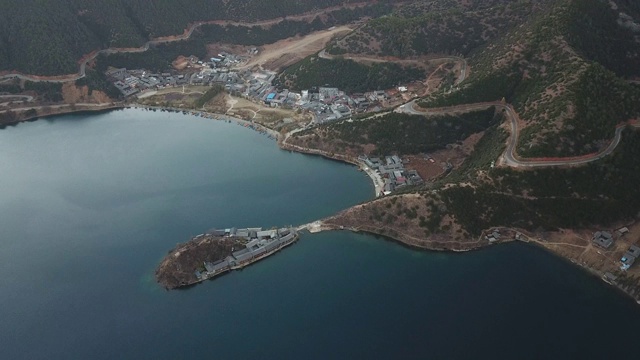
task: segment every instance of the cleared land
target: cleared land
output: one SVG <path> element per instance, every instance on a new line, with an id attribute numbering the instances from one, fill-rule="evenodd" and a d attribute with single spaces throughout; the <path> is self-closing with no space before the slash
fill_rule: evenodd
<path id="1" fill-rule="evenodd" d="M 278 132 L 284 133 L 300 127 L 304 123 L 311 121 L 310 115 L 288 109 L 268 107 L 241 97 L 232 96 L 226 93 L 218 94 L 205 104 L 203 108 L 196 108 L 195 103 L 210 88 L 199 86 L 185 86 L 184 91 L 180 88 L 163 89 L 138 99 L 138 103 L 143 106 L 159 106 L 178 109 L 191 110 L 204 110 L 211 113 L 223 114 L 258 123 Z"/>
<path id="2" fill-rule="evenodd" d="M 252 58 L 245 64 L 237 68 L 240 69 L 249 69 L 257 66 L 269 70 L 278 71 L 299 61 L 310 55 L 318 52 L 325 48 L 329 41 L 333 38 L 353 31 L 352 27 L 346 25 L 326 30 L 320 31 L 301 37 L 291 38 L 283 40 L 261 47 L 259 54 Z"/>

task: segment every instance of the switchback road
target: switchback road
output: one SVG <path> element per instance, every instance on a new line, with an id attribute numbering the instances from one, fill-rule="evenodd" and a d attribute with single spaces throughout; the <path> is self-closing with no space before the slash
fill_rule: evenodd
<path id="1" fill-rule="evenodd" d="M 623 130 L 628 125 L 638 128 L 640 124 L 623 124 L 616 127 L 614 138 L 606 148 L 599 152 L 577 157 L 558 158 L 546 159 L 548 158 L 525 159 L 518 157 L 516 150 L 519 136 L 519 117 L 511 105 L 506 105 L 500 102 L 494 102 L 462 105 L 443 108 L 423 110 L 416 110 L 415 105 L 415 100 L 396 108 L 395 112 L 417 115 L 430 116 L 473 111 L 486 109 L 492 106 L 504 110 L 510 124 L 510 134 L 505 151 L 500 157 L 498 164 L 511 167 L 538 168 L 556 166 L 573 166 L 585 164 L 599 160 L 611 154 L 619 144 Z"/>

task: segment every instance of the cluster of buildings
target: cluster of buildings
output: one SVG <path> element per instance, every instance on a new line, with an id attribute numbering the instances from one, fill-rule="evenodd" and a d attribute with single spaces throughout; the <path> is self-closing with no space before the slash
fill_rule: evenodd
<path id="1" fill-rule="evenodd" d="M 376 172 L 384 180 L 383 195 L 387 195 L 395 190 L 406 186 L 423 184 L 424 182 L 416 170 L 409 170 L 405 169 L 402 159 L 398 155 L 387 156 L 383 158 L 374 157 L 370 158 L 365 155 L 359 156 L 359 161 Z"/>
<path id="2" fill-rule="evenodd" d="M 621 264 L 620 269 L 624 271 L 628 270 L 640 256 L 640 247 L 635 245 L 631 245 L 627 251 L 623 255 L 620 260 Z M 609 249 L 614 243 L 614 236 L 611 232 L 605 231 L 598 231 L 593 234 L 592 240 L 594 244 L 604 249 Z M 617 230 L 616 229 L 616 233 L 620 238 L 629 232 L 628 227 L 624 227 Z"/>
<path id="3" fill-rule="evenodd" d="M 312 113 L 317 124 L 350 117 L 354 113 L 381 110 L 383 103 L 391 98 L 391 93 L 382 90 L 348 95 L 344 92 L 334 87 L 316 87 L 298 92 L 280 89 L 273 84 L 277 74 L 269 71 L 261 71 L 240 70 L 235 69 L 237 65 L 246 61 L 249 57 L 222 52 L 206 61 L 200 60 L 192 56 L 187 60 L 189 64 L 184 70 L 174 70 L 162 73 L 154 73 L 141 69 L 133 70 L 110 68 L 106 73 L 107 77 L 124 96 L 129 97 L 149 91 L 172 87 L 191 85 L 212 86 L 217 84 L 222 85 L 229 91 L 239 94 L 251 100 L 271 106 L 298 109 Z M 258 50 L 254 48 L 248 50 L 249 54 L 255 54 Z"/>
<path id="4" fill-rule="evenodd" d="M 126 98 L 148 90 L 157 90 L 163 88 L 190 85 L 207 85 L 222 84 L 230 90 L 243 91 L 245 80 L 242 73 L 230 71 L 231 68 L 245 61 L 246 57 L 223 52 L 207 61 L 203 61 L 193 56 L 187 60 L 188 64 L 185 71 L 171 71 L 160 73 L 153 73 L 143 69 L 129 70 L 125 68 L 109 68 L 105 74 L 114 85 Z"/>
<path id="5" fill-rule="evenodd" d="M 282 248 L 293 243 L 299 238 L 296 229 L 289 227 L 277 229 L 265 230 L 261 228 L 253 228 L 239 229 L 233 228 L 221 230 L 213 230 L 208 234 L 201 234 L 199 237 L 210 235 L 218 237 L 229 237 L 238 239 L 244 244 L 244 248 L 234 252 L 229 256 L 222 260 L 214 262 L 204 262 L 204 271 L 196 270 L 194 274 L 199 281 L 205 280 L 231 270 L 241 268 L 270 255 L 276 252 Z"/>
<path id="6" fill-rule="evenodd" d="M 640 247 L 636 246 L 637 245 L 632 245 L 625 253 L 622 257 L 621 260 L 621 270 L 628 270 L 638 257 L 640 257 Z"/>

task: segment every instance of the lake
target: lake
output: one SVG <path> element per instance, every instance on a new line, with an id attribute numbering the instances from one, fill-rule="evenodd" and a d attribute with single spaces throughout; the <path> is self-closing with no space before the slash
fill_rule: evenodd
<path id="1" fill-rule="evenodd" d="M 509 244 L 463 254 L 419 252 L 380 238 L 346 232 L 304 234 L 298 243 L 252 266 L 184 290 L 167 292 L 156 284 L 152 273 L 161 259 L 175 244 L 212 228 L 295 225 L 313 221 L 374 197 L 370 178 L 349 165 L 278 149 L 275 142 L 256 132 L 234 124 L 179 114 L 128 109 L 97 115 L 70 115 L 21 124 L 0 130 L 0 328 L 2 359 L 173 359 L 202 357 L 222 359 L 337 359 L 572 358 L 610 358 L 617 355 L 628 357 L 637 339 L 640 309 L 634 302 L 573 265 L 529 244 Z"/>

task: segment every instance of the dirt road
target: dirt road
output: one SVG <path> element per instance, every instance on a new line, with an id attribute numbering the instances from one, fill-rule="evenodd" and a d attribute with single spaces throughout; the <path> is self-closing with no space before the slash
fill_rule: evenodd
<path id="1" fill-rule="evenodd" d="M 247 63 L 236 68 L 240 70 L 252 68 L 256 66 L 275 71 L 292 64 L 302 59 L 323 49 L 331 39 L 335 36 L 353 31 L 352 27 L 345 25 L 344 26 L 336 27 L 329 30 L 318 31 L 300 38 L 294 38 L 286 39 L 264 46 L 260 54 L 249 60 Z"/>
<path id="2" fill-rule="evenodd" d="M 250 23 L 224 20 L 204 21 L 194 23 L 189 25 L 182 35 L 162 37 L 150 40 L 142 46 L 138 48 L 111 48 L 95 51 L 82 57 L 79 61 L 79 71 L 75 74 L 71 74 L 55 76 L 43 76 L 23 74 L 19 72 L 0 75 L 0 82 L 12 79 L 17 79 L 35 82 L 63 83 L 77 80 L 84 77 L 86 72 L 86 65 L 102 54 L 129 53 L 137 53 L 147 51 L 152 45 L 165 44 L 189 39 L 197 28 L 207 24 L 244 26 L 251 27 L 255 26 L 260 27 L 273 25 L 282 22 L 285 18 L 277 18 L 268 20 Z M 331 8 L 327 8 L 307 13 L 285 17 L 287 20 L 297 20 L 312 19 L 318 16 L 337 9 L 344 8 L 344 5 Z M 346 7 L 353 8 L 366 5 L 368 3 L 355 3 Z"/>

